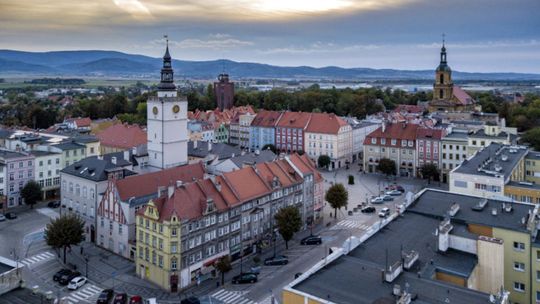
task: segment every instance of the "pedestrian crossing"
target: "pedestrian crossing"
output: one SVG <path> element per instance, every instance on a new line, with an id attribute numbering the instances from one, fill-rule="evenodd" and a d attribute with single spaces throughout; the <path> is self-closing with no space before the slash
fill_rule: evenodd
<path id="1" fill-rule="evenodd" d="M 224 289 L 220 289 L 220 290 L 211 295 L 211 297 L 212 297 L 223 302 L 227 304 L 257 304 L 257 303 L 251 300 L 244 297 L 242 296 L 247 292 L 241 291 L 229 291 Z"/>
<path id="2" fill-rule="evenodd" d="M 349 228 L 350 229 L 356 229 L 367 230 L 370 226 L 361 221 L 349 220 L 342 220 L 332 227 L 331 226 L 330 230 L 337 230 Z"/>
<path id="3" fill-rule="evenodd" d="M 266 298 L 257 304 L 277 304 L 277 300 L 276 302 L 274 298 L 274 301 L 272 301 L 272 296 L 270 296 Z"/>
<path id="4" fill-rule="evenodd" d="M 26 266 L 32 265 L 32 264 L 49 260 L 54 258 L 55 256 L 56 255 L 52 252 L 48 251 L 45 252 L 41 253 L 28 258 L 23 259 L 23 260 L 19 262 L 23 264 Z"/>
<path id="5" fill-rule="evenodd" d="M 65 303 L 73 304 L 81 302 L 84 303 L 90 303 L 95 301 L 90 301 L 91 298 L 97 298 L 97 295 L 99 295 L 103 289 L 100 288 L 94 285 L 88 283 L 82 287 L 82 289 L 73 292 L 63 298 L 67 301 Z"/>

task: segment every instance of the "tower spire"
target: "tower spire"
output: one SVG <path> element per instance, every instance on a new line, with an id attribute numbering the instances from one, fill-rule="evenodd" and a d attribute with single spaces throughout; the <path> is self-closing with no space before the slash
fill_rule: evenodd
<path id="1" fill-rule="evenodd" d="M 163 35 L 166 40 L 166 49 L 165 53 L 163 57 L 163 66 L 161 70 L 161 80 L 158 89 L 162 91 L 172 91 L 176 90 L 176 86 L 174 84 L 174 76 L 173 78 L 174 73 L 172 67 L 172 60 L 169 52 L 168 43 L 169 42 L 168 35 Z"/>
<path id="2" fill-rule="evenodd" d="M 440 56 L 440 64 L 442 65 L 446 65 L 447 63 L 447 57 L 445 43 L 445 36 L 446 36 L 443 32 L 442 37 L 442 46 Z"/>

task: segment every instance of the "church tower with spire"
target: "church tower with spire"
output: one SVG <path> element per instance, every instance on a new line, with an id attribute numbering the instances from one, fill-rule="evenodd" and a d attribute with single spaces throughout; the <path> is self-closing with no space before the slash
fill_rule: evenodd
<path id="1" fill-rule="evenodd" d="M 147 128 L 149 165 L 156 168 L 163 169 L 186 164 L 188 163 L 187 150 L 188 135 L 187 128 L 187 114 L 188 110 L 187 99 L 178 97 L 176 87 L 174 83 L 174 73 L 172 67 L 172 60 L 169 51 L 167 39 L 167 45 L 163 60 L 160 82 L 158 86 L 157 96 L 150 97 L 147 102 Z"/>
<path id="2" fill-rule="evenodd" d="M 436 70 L 435 81 L 434 85 L 433 98 L 435 100 L 448 100 L 452 99 L 453 88 L 452 77 L 452 72 L 450 68 L 447 63 L 447 55 L 446 51 L 445 42 L 443 38 L 443 44 L 441 49 L 440 58 L 440 63 Z"/>

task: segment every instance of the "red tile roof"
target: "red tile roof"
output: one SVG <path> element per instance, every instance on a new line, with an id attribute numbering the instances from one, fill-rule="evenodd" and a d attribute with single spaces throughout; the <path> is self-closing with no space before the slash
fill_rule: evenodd
<path id="1" fill-rule="evenodd" d="M 259 196 L 262 196 L 271 192 L 271 188 L 267 185 L 261 176 L 257 173 L 253 167 L 244 167 L 242 169 L 222 174 L 223 178 L 231 189 L 238 197 L 241 202 L 249 200 Z"/>
<path id="2" fill-rule="evenodd" d="M 282 114 L 281 112 L 273 111 L 268 111 L 265 110 L 258 112 L 256 116 L 253 120 L 251 124 L 251 126 L 260 127 L 274 127 L 277 123 L 279 119 Z"/>
<path id="3" fill-rule="evenodd" d="M 290 112 L 288 111 L 283 113 L 276 126 L 279 127 L 305 129 L 308 124 L 311 117 L 311 113 L 303 112 Z"/>
<path id="4" fill-rule="evenodd" d="M 139 146 L 147 143 L 147 133 L 138 125 L 117 124 L 109 127 L 103 130 L 96 135 L 99 140 L 101 145 L 104 146 L 126 149 Z"/>
<path id="5" fill-rule="evenodd" d="M 304 174 L 306 174 L 313 173 L 315 178 L 315 182 L 319 182 L 323 180 L 322 176 L 311 159 L 304 154 L 303 155 L 299 155 L 296 153 L 294 153 L 289 156 L 289 159 L 296 168 Z"/>
<path id="6" fill-rule="evenodd" d="M 195 179 L 202 179 L 204 176 L 204 166 L 200 163 L 176 167 L 145 174 L 135 175 L 116 181 L 116 187 L 121 200 L 126 201 L 133 197 L 139 197 L 149 195 L 157 191 L 159 186 L 167 186 L 177 181 L 181 181 L 185 183 L 191 182 Z"/>
<path id="7" fill-rule="evenodd" d="M 398 147 L 402 147 L 402 140 L 409 140 L 414 142 L 416 138 L 416 133 L 419 126 L 418 124 L 396 123 L 386 125 L 384 132 L 383 131 L 383 127 L 380 127 L 365 137 L 364 145 L 382 145 L 392 147 L 390 146 Z M 396 145 L 392 145 L 391 142 L 392 139 L 396 139 Z M 371 138 L 376 138 L 376 143 L 372 144 Z M 382 144 L 381 139 L 385 138 L 385 142 L 386 143 Z"/>
<path id="8" fill-rule="evenodd" d="M 454 85 L 453 87 L 453 91 L 452 93 L 455 98 L 463 105 L 469 105 L 473 103 L 474 102 L 472 97 L 458 86 Z"/>
<path id="9" fill-rule="evenodd" d="M 419 139 L 430 139 L 441 140 L 442 138 L 445 134 L 444 130 L 440 129 L 420 128 L 418 128 L 416 138 Z"/>
<path id="10" fill-rule="evenodd" d="M 404 113 L 418 114 L 422 114 L 424 112 L 425 108 L 421 106 L 415 105 L 409 105 L 399 104 L 393 111 L 393 112 Z"/>
<path id="11" fill-rule="evenodd" d="M 341 127 L 348 125 L 346 121 L 332 113 L 312 113 L 311 118 L 308 125 L 307 124 L 306 132 L 313 133 L 334 134 L 338 134 Z"/>

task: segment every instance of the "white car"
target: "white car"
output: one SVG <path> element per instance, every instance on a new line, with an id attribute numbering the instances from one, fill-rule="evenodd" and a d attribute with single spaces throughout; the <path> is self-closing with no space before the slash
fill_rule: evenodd
<path id="1" fill-rule="evenodd" d="M 386 207 L 384 208 L 382 208 L 378 214 L 379 217 L 384 218 L 385 218 L 390 215 L 390 209 Z"/>
<path id="2" fill-rule="evenodd" d="M 84 277 L 76 277 L 70 281 L 68 285 L 68 289 L 73 290 L 75 290 L 84 285 L 87 281 L 88 280 Z"/>
<path id="3" fill-rule="evenodd" d="M 384 199 L 381 197 L 375 197 L 371 199 L 371 203 L 374 204 L 380 204 L 384 203 Z"/>
<path id="4" fill-rule="evenodd" d="M 389 190 L 391 191 L 387 191 L 386 194 L 386 195 L 395 196 L 399 196 L 403 193 L 401 191 L 395 190 Z"/>
<path id="5" fill-rule="evenodd" d="M 0 222 L 7 220 L 6 219 L 6 217 L 2 214 L 0 214 Z"/>

